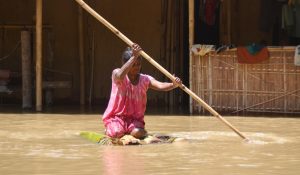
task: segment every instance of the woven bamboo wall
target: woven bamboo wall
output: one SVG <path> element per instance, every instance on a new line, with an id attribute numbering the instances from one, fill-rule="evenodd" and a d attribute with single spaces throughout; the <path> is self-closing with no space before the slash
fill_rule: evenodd
<path id="1" fill-rule="evenodd" d="M 239 64 L 237 61 L 236 50 L 225 51 L 221 53 L 217 54 L 213 52 L 203 57 L 195 56 L 197 55 L 192 56 L 191 68 L 190 73 L 191 77 L 190 82 L 190 89 L 217 111 L 221 113 L 236 113 L 241 111 L 246 112 L 262 112 L 285 113 L 300 113 L 300 66 L 298 67 L 294 65 L 294 48 L 269 48 L 270 58 L 266 61 L 256 64 Z M 204 113 L 205 109 L 200 106 L 197 102 L 193 101 L 191 103 L 191 113 Z"/>

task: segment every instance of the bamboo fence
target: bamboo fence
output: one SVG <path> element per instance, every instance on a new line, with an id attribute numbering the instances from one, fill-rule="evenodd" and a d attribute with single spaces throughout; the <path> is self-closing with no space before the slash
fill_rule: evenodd
<path id="1" fill-rule="evenodd" d="M 270 58 L 266 61 L 256 64 L 240 64 L 237 60 L 236 49 L 227 50 L 218 54 L 213 51 L 207 55 L 202 57 L 195 55 L 192 56 L 190 70 L 191 79 L 192 83 L 190 88 L 202 99 L 205 101 L 217 111 L 221 113 L 256 112 L 289 113 L 300 113 L 300 67 L 294 66 L 294 61 L 295 47 L 287 47 L 273 48 L 269 47 Z M 191 104 L 192 108 L 191 112 L 195 114 L 198 113 L 204 113 L 207 111 L 194 100 Z"/>

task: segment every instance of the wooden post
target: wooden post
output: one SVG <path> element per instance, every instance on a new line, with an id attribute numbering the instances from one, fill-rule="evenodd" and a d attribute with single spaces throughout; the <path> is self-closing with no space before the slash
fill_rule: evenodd
<path id="1" fill-rule="evenodd" d="M 236 110 L 239 110 L 239 99 L 241 95 L 239 92 L 239 65 L 238 63 L 234 63 L 236 64 L 235 71 L 235 85 L 236 93 L 235 91 L 236 101 Z"/>
<path id="2" fill-rule="evenodd" d="M 78 7 L 78 27 L 79 45 L 79 54 L 80 78 L 80 105 L 85 105 L 85 84 L 84 67 L 84 53 L 83 36 L 83 20 L 82 11 L 83 11 L 81 7 L 79 5 Z"/>
<path id="3" fill-rule="evenodd" d="M 245 108 L 248 104 L 248 75 L 247 75 L 248 73 L 247 64 L 244 65 L 244 69 L 243 84 L 243 108 Z"/>
<path id="4" fill-rule="evenodd" d="M 191 88 L 193 84 L 192 81 L 193 73 L 192 75 L 193 69 L 193 61 L 191 49 L 194 43 L 194 0 L 189 0 L 189 85 Z M 190 95 L 189 102 L 189 110 L 191 114 L 193 111 L 193 99 Z"/>
<path id="5" fill-rule="evenodd" d="M 42 111 L 42 1 L 44 0 L 36 0 L 36 111 Z"/>
<path id="6" fill-rule="evenodd" d="M 208 79 L 208 83 L 207 81 L 208 85 L 209 98 L 208 103 L 210 105 L 212 105 L 212 99 L 213 101 L 212 96 L 212 87 L 213 89 L 212 84 L 213 84 L 212 81 L 212 77 L 213 79 L 212 74 L 212 65 L 213 67 L 212 62 L 212 60 L 209 54 L 208 59 L 208 67 L 207 69 L 208 73 L 207 71 Z"/>
<path id="7" fill-rule="evenodd" d="M 202 61 L 200 58 L 200 54 L 198 60 L 199 64 L 196 64 L 200 66 L 199 67 L 198 69 L 197 67 L 197 72 L 196 72 L 200 78 L 198 79 L 202 80 L 198 83 L 194 83 L 197 84 L 199 90 L 197 91 L 200 92 L 201 92 L 201 98 L 204 99 L 205 97 L 205 93 L 208 92 L 204 89 L 207 89 L 207 86 L 204 85 L 205 78 L 204 74 L 205 70 L 206 67 L 207 69 L 207 61 Z M 200 105 L 199 109 L 200 109 L 203 114 L 205 110 L 205 108 Z M 201 68 L 201 72 L 200 73 L 199 69 L 200 67 Z M 199 80 L 197 79 L 196 79 L 197 81 Z M 195 58 L 194 56 L 193 58 Z M 192 77 L 191 78 L 192 80 Z"/>
<path id="8" fill-rule="evenodd" d="M 22 108 L 25 109 L 32 108 L 32 87 L 31 82 L 32 84 L 31 73 L 31 60 L 32 56 L 31 49 L 31 35 L 29 31 L 22 31 L 21 34 L 21 44 L 22 64 Z"/>
<path id="9" fill-rule="evenodd" d="M 281 57 L 283 57 L 283 81 L 284 93 L 286 93 L 288 91 L 287 82 L 288 84 L 287 79 L 287 72 L 286 74 L 287 70 L 286 71 L 287 67 L 286 69 L 287 61 L 286 54 L 283 50 L 281 53 Z M 283 109 L 286 114 L 287 111 L 288 103 L 287 96 L 284 96 L 284 104 Z"/>

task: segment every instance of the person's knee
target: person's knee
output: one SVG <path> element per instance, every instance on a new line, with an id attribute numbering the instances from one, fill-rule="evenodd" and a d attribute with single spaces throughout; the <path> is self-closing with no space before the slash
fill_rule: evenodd
<path id="1" fill-rule="evenodd" d="M 111 130 L 107 130 L 106 133 L 106 135 L 112 138 L 120 138 L 124 136 L 125 134 L 126 133 L 122 130 L 113 130 L 113 133 Z"/>
<path id="2" fill-rule="evenodd" d="M 140 139 L 144 138 L 146 136 L 147 132 L 145 129 L 141 128 L 134 128 L 131 132 L 130 134 L 135 137 L 135 138 Z"/>

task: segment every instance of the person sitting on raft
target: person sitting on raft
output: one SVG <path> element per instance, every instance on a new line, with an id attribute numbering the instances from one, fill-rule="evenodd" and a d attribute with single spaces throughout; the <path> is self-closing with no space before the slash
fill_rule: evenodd
<path id="1" fill-rule="evenodd" d="M 180 79 L 177 76 L 173 82 L 161 82 L 153 78 L 152 76 L 140 73 L 142 60 L 140 56 L 141 47 L 137 44 L 133 44 L 131 49 L 129 46 L 125 50 L 122 55 L 122 67 L 114 69 L 112 73 L 112 85 L 110 97 L 108 105 L 104 113 L 102 118 L 105 128 L 105 134 L 110 137 L 115 138 L 120 138 L 126 135 L 130 135 L 138 139 L 146 138 L 147 132 L 145 129 L 144 114 L 146 109 L 147 97 L 147 92 L 148 88 L 160 91 L 169 91 L 181 85 L 182 83 Z"/>

